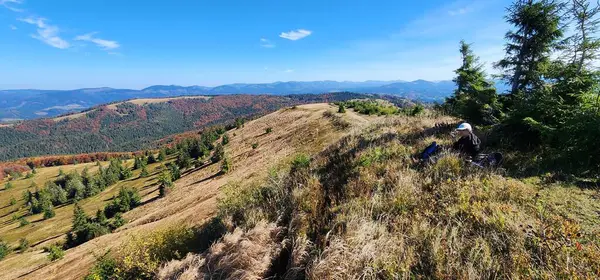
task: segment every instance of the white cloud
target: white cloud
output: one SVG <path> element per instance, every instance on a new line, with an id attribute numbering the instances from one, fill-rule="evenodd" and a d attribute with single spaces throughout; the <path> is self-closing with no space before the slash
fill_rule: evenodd
<path id="1" fill-rule="evenodd" d="M 266 48 L 274 48 L 276 45 L 271 42 L 270 40 L 263 38 L 261 38 L 260 41 L 260 46 Z"/>
<path id="2" fill-rule="evenodd" d="M 95 33 L 90 33 L 83 35 L 78 36 L 73 40 L 80 41 L 84 41 L 91 42 L 95 44 L 99 47 L 105 50 L 111 50 L 116 49 L 120 47 L 119 43 L 115 41 L 107 40 L 94 37 L 93 36 L 97 33 L 93 32 Z"/>
<path id="3" fill-rule="evenodd" d="M 466 14 L 466 13 L 470 12 L 470 9 L 467 7 L 466 7 L 454 10 L 447 11 L 450 16 L 454 16 Z"/>
<path id="4" fill-rule="evenodd" d="M 283 72 L 286 73 L 291 73 L 295 71 L 292 69 L 287 69 Z"/>
<path id="5" fill-rule="evenodd" d="M 312 34 L 312 31 L 303 29 L 297 29 L 299 30 L 294 30 L 287 32 L 283 32 L 278 36 L 285 39 L 286 39 L 295 41 L 306 37 Z"/>
<path id="6" fill-rule="evenodd" d="M 15 26 L 11 24 L 10 26 L 9 24 L 9 28 L 12 30 L 16 30 L 19 29 Z"/>
<path id="7" fill-rule="evenodd" d="M 66 49 L 70 47 L 70 43 L 64 40 L 57 35 L 61 32 L 57 26 L 50 25 L 46 23 L 46 19 L 39 17 L 28 17 L 19 19 L 20 21 L 35 25 L 38 27 L 37 34 L 30 35 L 31 37 L 39 40 L 53 47 L 61 49 Z"/>
<path id="8" fill-rule="evenodd" d="M 25 10 L 17 8 L 11 5 L 15 4 L 14 5 L 22 4 L 22 0 L 0 0 L 0 5 L 1 5 L 10 10 L 16 12 L 22 12 Z"/>

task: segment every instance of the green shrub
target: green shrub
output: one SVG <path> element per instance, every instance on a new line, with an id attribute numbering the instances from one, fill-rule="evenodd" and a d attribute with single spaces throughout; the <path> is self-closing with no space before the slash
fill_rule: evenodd
<path id="1" fill-rule="evenodd" d="M 145 165 L 143 168 L 142 166 L 142 169 L 140 173 L 140 177 L 143 178 L 145 178 L 149 176 L 148 170 L 147 169 Z"/>
<path id="2" fill-rule="evenodd" d="M 25 177 L 26 179 L 30 179 L 34 177 L 34 174 L 32 173 L 27 173 Z"/>
<path id="3" fill-rule="evenodd" d="M 420 104 L 416 104 L 411 110 L 410 115 L 412 116 L 416 116 L 422 114 L 424 111 L 424 107 Z"/>
<path id="4" fill-rule="evenodd" d="M 10 253 L 10 248 L 8 244 L 9 243 L 7 243 L 1 239 L 0 240 L 0 260 L 1 260 L 5 257 Z"/>
<path id="5" fill-rule="evenodd" d="M 230 140 L 228 134 L 224 134 L 222 137 L 222 141 L 221 143 L 222 145 L 226 145 L 228 144 Z"/>
<path id="6" fill-rule="evenodd" d="M 55 212 L 51 206 L 49 207 L 44 209 L 43 214 L 43 216 L 44 220 L 49 219 L 55 217 Z"/>
<path id="7" fill-rule="evenodd" d="M 21 253 L 28 249 L 30 246 L 30 245 L 29 241 L 25 238 L 21 238 L 19 241 L 19 246 L 17 248 Z"/>
<path id="8" fill-rule="evenodd" d="M 30 222 L 24 217 L 20 217 L 19 219 L 20 227 L 22 227 L 30 224 Z"/>
<path id="9" fill-rule="evenodd" d="M 13 197 L 11 197 L 9 204 L 10 205 L 12 206 L 16 204 L 17 202 L 17 200 Z"/>
<path id="10" fill-rule="evenodd" d="M 180 179 L 181 177 L 181 171 L 177 165 L 171 165 L 169 166 L 169 170 L 171 177 L 172 181 L 175 181 Z"/>
<path id="11" fill-rule="evenodd" d="M 157 158 L 157 160 L 161 162 L 165 160 L 166 158 L 166 153 L 165 149 L 161 149 L 159 152 L 159 154 Z"/>
<path id="12" fill-rule="evenodd" d="M 254 143 L 251 145 L 252 149 L 257 149 L 259 145 L 257 142 L 255 143 Z"/>
<path id="13" fill-rule="evenodd" d="M 64 250 L 60 247 L 54 244 L 46 248 L 44 248 L 44 251 L 48 253 L 49 253 L 47 257 L 50 261 L 54 261 L 59 260 L 63 258 L 65 254 Z"/>
<path id="14" fill-rule="evenodd" d="M 308 168 L 310 164 L 310 160 L 311 160 L 309 156 L 305 154 L 298 154 L 292 161 L 292 165 L 291 163 L 292 169 Z"/>
<path id="15" fill-rule="evenodd" d="M 118 228 L 122 226 L 126 223 L 126 220 L 123 218 L 121 213 L 118 213 L 112 218 L 111 227 L 114 229 Z"/>
<path id="16" fill-rule="evenodd" d="M 133 188 L 122 187 L 119 192 L 118 196 L 110 203 L 106 206 L 104 210 L 106 217 L 110 218 L 114 216 L 115 214 L 120 213 L 124 213 L 140 205 L 141 203 L 141 198 L 137 189 Z"/>
<path id="17" fill-rule="evenodd" d="M 211 158 L 211 162 L 214 163 L 215 163 L 221 160 L 224 156 L 224 149 L 223 145 L 219 143 L 215 148 L 213 154 Z"/>
<path id="18" fill-rule="evenodd" d="M 7 182 L 5 185 L 5 188 L 3 189 L 8 190 L 13 188 L 13 184 L 11 182 Z"/>
<path id="19" fill-rule="evenodd" d="M 346 111 L 345 105 L 342 103 L 340 103 L 338 107 L 338 113 L 345 113 Z"/>
<path id="20" fill-rule="evenodd" d="M 364 167 L 368 167 L 369 166 L 375 162 L 377 162 L 385 158 L 385 156 L 382 148 L 380 147 L 376 147 L 371 149 L 370 149 L 365 153 L 360 156 L 359 161 L 359 165 Z"/>
<path id="21" fill-rule="evenodd" d="M 220 219 L 213 219 L 199 228 L 187 228 L 183 226 L 177 226 L 162 230 L 152 232 L 147 234 L 135 236 L 126 243 L 113 254 L 113 257 L 105 256 L 100 258 L 86 279 L 154 279 L 158 269 L 164 262 L 185 257 L 188 252 L 200 252 L 206 250 L 212 243 L 223 235 L 227 230 Z"/>
<path id="22" fill-rule="evenodd" d="M 231 169 L 232 168 L 231 163 L 228 157 L 224 157 L 223 161 L 222 162 L 221 169 L 221 173 L 223 174 L 227 174 Z"/>
<path id="23" fill-rule="evenodd" d="M 272 132 L 272 127 L 269 127 L 265 129 L 265 133 L 268 134 Z"/>
<path id="24" fill-rule="evenodd" d="M 394 105 L 380 100 L 353 100 L 345 103 L 348 108 L 353 108 L 357 112 L 362 114 L 373 115 L 393 115 L 399 113 L 400 109 Z"/>
<path id="25" fill-rule="evenodd" d="M 117 274 L 117 264 L 115 259 L 107 254 L 97 259 L 96 263 L 89 274 L 83 279 L 88 280 L 95 280 L 114 279 L 118 279 L 115 277 Z"/>
<path id="26" fill-rule="evenodd" d="M 163 171 L 158 177 L 159 189 L 159 196 L 162 197 L 166 196 L 169 192 L 173 185 L 171 172 L 167 171 Z"/>

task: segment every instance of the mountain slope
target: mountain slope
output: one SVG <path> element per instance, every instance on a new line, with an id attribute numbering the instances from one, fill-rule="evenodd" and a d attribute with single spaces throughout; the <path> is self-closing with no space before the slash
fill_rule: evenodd
<path id="1" fill-rule="evenodd" d="M 342 100 L 364 96 L 350 93 L 339 93 L 328 95 L 303 95 L 283 96 L 261 95 L 233 95 L 205 97 L 185 97 L 166 99 L 141 99 L 101 106 L 82 113 L 53 119 L 41 119 L 21 122 L 11 126 L 0 127 L 0 161 L 4 160 L 42 155 L 84 153 L 106 151 L 133 151 L 152 147 L 154 141 L 169 135 L 202 128 L 210 125 L 230 123 L 235 119 L 241 117 L 247 118 L 268 113 L 283 107 L 306 103 Z"/>
<path id="2" fill-rule="evenodd" d="M 175 227 L 179 225 L 201 225 L 216 214 L 217 196 L 224 185 L 258 183 L 264 181 L 267 170 L 281 162 L 285 162 L 298 153 L 313 154 L 355 129 L 360 129 L 379 117 L 366 117 L 350 112 L 343 118 L 351 124 L 351 128 L 347 130 L 339 130 L 333 127 L 330 120 L 322 116 L 326 110 L 334 111 L 338 108 L 323 104 L 300 105 L 295 109 L 283 109 L 247 123 L 241 128 L 229 131 L 230 141 L 225 147 L 226 153 L 231 159 L 234 170 L 225 175 L 218 175 L 220 168 L 218 164 L 207 165 L 185 173 L 181 179 L 175 182 L 175 187 L 167 197 L 156 199 L 158 186 L 151 182 L 145 183 L 138 187 L 143 189 L 144 201 L 151 201 L 123 215 L 129 222 L 114 233 L 99 237 L 67 251 L 64 259 L 54 263 L 45 262 L 45 255 L 39 248 L 62 239 L 64 235 L 57 236 L 22 254 L 15 254 L 0 262 L 0 271 L 3 271 L 2 279 L 13 279 L 19 276 L 23 279 L 81 279 L 96 260 L 96 256 L 100 256 L 109 250 L 127 242 L 134 235 L 144 234 L 159 229 Z M 52 220 L 38 222 L 38 227 L 51 226 Z M 267 127 L 272 127 L 272 133 L 264 134 Z M 94 214 L 93 205 L 87 208 L 90 214 Z M 253 143 L 259 143 L 256 149 L 251 148 Z M 87 205 L 89 198 L 80 203 Z M 108 195 L 103 192 L 100 196 L 104 197 Z M 45 172 L 43 167 L 38 173 Z"/>
<path id="3" fill-rule="evenodd" d="M 430 116 L 409 117 L 403 116 L 371 117 L 357 114 L 350 109 L 344 114 L 336 114 L 337 108 L 324 104 L 310 104 L 281 110 L 249 122 L 243 127 L 228 132 L 231 138 L 224 148 L 234 167 L 228 174 L 221 174 L 219 164 L 207 164 L 185 173 L 166 197 L 156 199 L 157 185 L 150 183 L 142 185 L 147 203 L 125 214 L 128 223 L 113 233 L 99 237 L 67 251 L 64 259 L 50 263 L 40 248 L 63 237 L 58 236 L 21 254 L 15 254 L 0 262 L 0 269 L 5 279 L 81 279 L 98 258 L 107 254 L 117 261 L 120 273 L 146 274 L 161 279 L 257 279 L 285 277 L 291 279 L 402 279 L 406 278 L 445 279 L 597 278 L 600 268 L 600 205 L 598 190 L 580 188 L 561 182 L 549 182 L 547 178 L 515 179 L 472 167 L 452 154 L 443 154 L 436 163 L 426 166 L 415 165 L 410 158 L 434 140 L 443 145 L 452 143 L 447 131 L 453 126 L 435 126 L 438 122 L 446 123 L 456 121 L 450 117 Z M 351 124 L 346 130 L 334 125 L 337 117 Z M 175 248 L 186 249 L 183 254 L 175 253 Z"/>
<path id="4" fill-rule="evenodd" d="M 242 184 L 227 188 L 218 204 L 220 219 L 230 225 L 226 234 L 209 248 L 166 263 L 156 273 L 159 279 L 367 279 L 597 279 L 600 274 L 600 202 L 598 189 L 581 189 L 564 182 L 550 182 L 541 178 L 515 179 L 473 166 L 455 154 L 444 152 L 427 165 L 414 164 L 412 157 L 434 141 L 444 145 L 452 143 L 449 133 L 453 126 L 434 126 L 435 122 L 454 121 L 448 118 L 417 117 L 392 117 L 343 138 L 311 158 L 297 158 L 288 170 L 270 171 L 270 179 L 261 185 Z M 114 255 L 118 263 L 134 255 L 122 252 Z"/>
<path id="5" fill-rule="evenodd" d="M 433 82 L 420 80 L 411 82 L 397 81 L 376 81 L 354 82 L 321 81 L 307 82 L 281 82 L 257 84 L 230 84 L 213 87 L 193 86 L 186 87 L 173 85 L 156 85 L 140 90 L 101 88 L 66 90 L 0 90 L 0 122 L 8 122 L 20 119 L 29 119 L 43 117 L 51 117 L 92 107 L 102 104 L 137 98 L 157 98 L 193 95 L 251 94 L 271 94 L 278 95 L 301 94 L 315 94 L 339 91 L 350 91 L 362 93 L 372 93 L 393 94 L 423 101 L 439 101 L 451 94 L 455 84 L 449 81 Z"/>

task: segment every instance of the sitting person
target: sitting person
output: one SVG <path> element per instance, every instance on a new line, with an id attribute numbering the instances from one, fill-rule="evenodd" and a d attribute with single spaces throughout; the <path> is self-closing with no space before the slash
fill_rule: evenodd
<path id="1" fill-rule="evenodd" d="M 460 137 L 458 141 L 453 144 L 452 149 L 459 152 L 462 155 L 472 160 L 477 160 L 480 150 L 481 140 L 473 133 L 472 126 L 468 123 L 462 123 L 457 127 L 456 131 Z"/>
<path id="2" fill-rule="evenodd" d="M 470 160 L 477 160 L 480 150 L 480 146 L 481 142 L 479 138 L 473 133 L 471 124 L 466 123 L 462 123 L 457 127 L 456 131 L 460 137 L 452 146 L 452 150 L 458 151 L 461 155 Z M 436 142 L 434 142 L 424 150 L 419 156 L 422 161 L 434 160 L 434 156 L 439 153 L 442 147 L 438 146 Z"/>

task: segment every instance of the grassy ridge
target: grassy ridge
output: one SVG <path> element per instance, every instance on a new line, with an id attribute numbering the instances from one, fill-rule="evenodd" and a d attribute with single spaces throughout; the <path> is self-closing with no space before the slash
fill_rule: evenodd
<path id="1" fill-rule="evenodd" d="M 600 226 L 598 192 L 559 183 L 548 183 L 538 178 L 518 180 L 473 168 L 452 154 L 445 155 L 436 164 L 419 168 L 410 157 L 434 140 L 445 144 L 452 140 L 441 131 L 433 135 L 424 135 L 424 128 L 433 127 L 434 119 L 398 117 L 371 127 L 364 132 L 346 137 L 310 160 L 299 158 L 293 162 L 289 171 L 273 172 L 269 182 L 259 186 L 237 186 L 227 190 L 225 198 L 220 201 L 221 218 L 230 222 L 230 233 L 201 255 L 190 255 L 182 260 L 167 264 L 158 274 L 163 280 L 190 274 L 202 277 L 242 278 L 283 276 L 287 279 L 367 279 L 428 278 L 444 279 L 469 278 L 595 278 L 600 276 Z M 271 261 L 269 266 L 252 265 L 266 259 Z"/>

